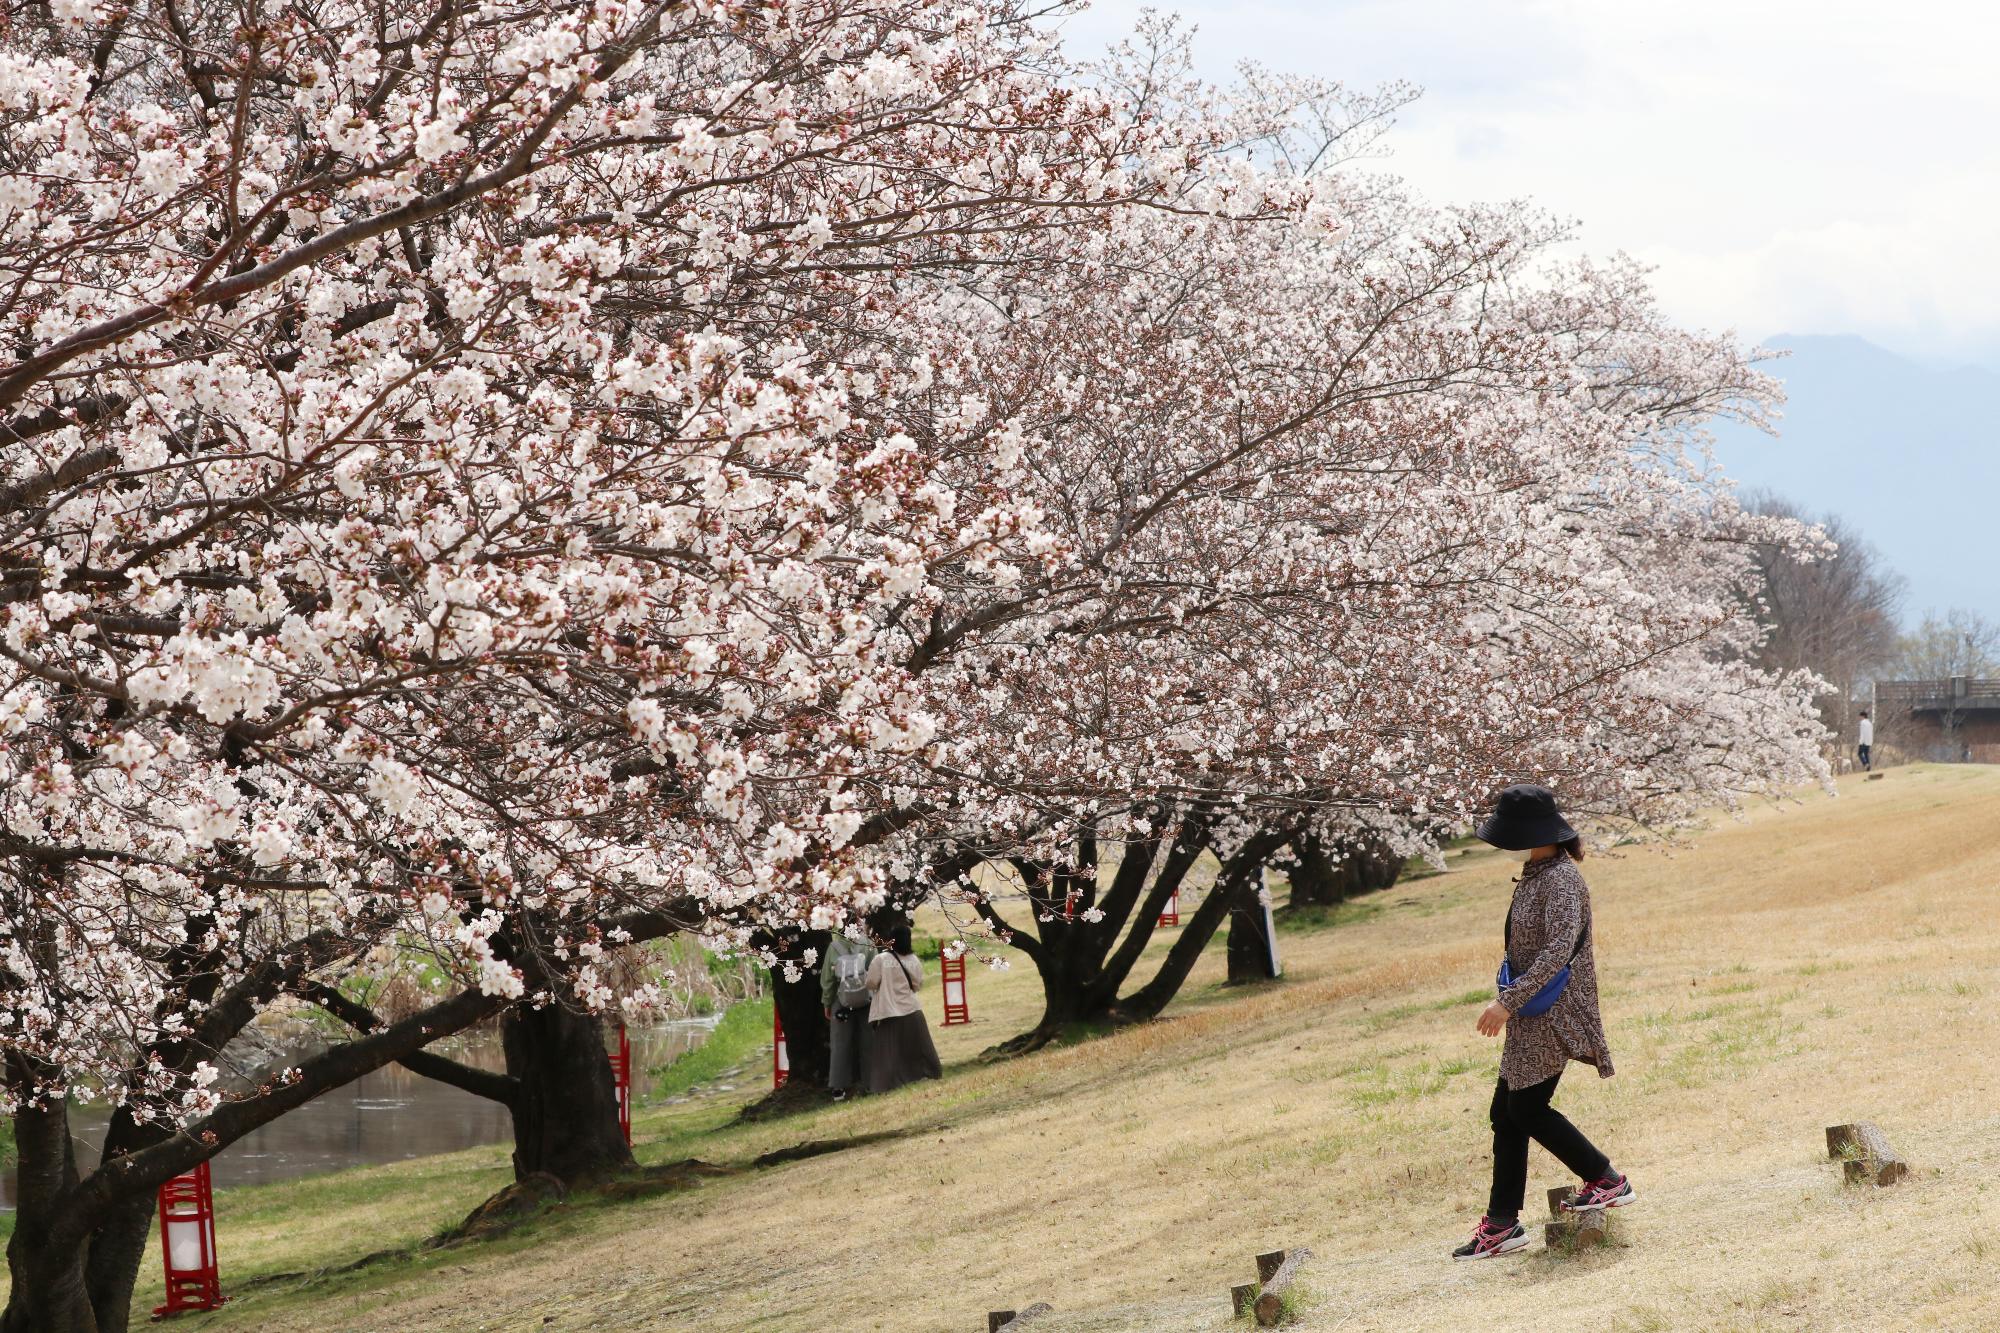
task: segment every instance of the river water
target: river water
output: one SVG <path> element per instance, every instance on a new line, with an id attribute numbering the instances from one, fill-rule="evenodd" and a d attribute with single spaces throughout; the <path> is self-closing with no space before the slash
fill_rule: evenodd
<path id="1" fill-rule="evenodd" d="M 216 1188 L 286 1180 L 350 1167 L 401 1161 L 510 1139 L 511 1119 L 501 1105 L 391 1065 L 326 1094 L 244 1137 L 211 1159 L 212 1180 Z M 635 1102 L 650 1088 L 650 1072 L 704 1041 L 716 1022 L 712 1017 L 629 1028 Z M 481 1068 L 497 1070 L 505 1067 L 498 1032 L 470 1034 L 438 1047 L 440 1053 Z M 108 1113 L 102 1106 L 77 1106 L 71 1112 L 72 1131 L 79 1144 L 78 1166 L 87 1172 L 96 1162 Z M 0 1171 L 0 1210 L 14 1209 L 15 1171 Z"/>

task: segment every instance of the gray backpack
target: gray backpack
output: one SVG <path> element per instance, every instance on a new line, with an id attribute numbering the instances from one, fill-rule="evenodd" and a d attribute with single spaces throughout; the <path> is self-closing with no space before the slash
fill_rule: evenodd
<path id="1" fill-rule="evenodd" d="M 866 984 L 866 975 L 871 960 L 866 955 L 856 952 L 842 952 L 831 961 L 835 969 L 837 1002 L 841 1007 L 851 1009 L 867 1009 L 872 998 Z"/>

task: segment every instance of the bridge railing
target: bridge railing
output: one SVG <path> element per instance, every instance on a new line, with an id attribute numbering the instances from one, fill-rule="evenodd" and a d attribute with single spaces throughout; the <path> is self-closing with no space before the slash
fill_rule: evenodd
<path id="1" fill-rule="evenodd" d="M 1879 710 L 1948 711 L 2000 708 L 2000 679 L 1954 677 L 1946 679 L 1882 681 L 1875 684 L 1875 701 Z"/>

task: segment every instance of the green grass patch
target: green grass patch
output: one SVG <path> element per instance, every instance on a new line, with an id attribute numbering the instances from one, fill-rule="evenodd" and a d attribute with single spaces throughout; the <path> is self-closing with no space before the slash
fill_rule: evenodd
<path id="1" fill-rule="evenodd" d="M 1419 1060 L 1409 1067 L 1395 1068 L 1384 1063 L 1376 1067 L 1363 1085 L 1350 1091 L 1349 1102 L 1357 1108 L 1382 1107 L 1423 1100 L 1443 1091 L 1451 1077 L 1471 1069 L 1471 1062 L 1452 1061 L 1449 1065 L 1435 1066 L 1428 1060 Z"/>
<path id="2" fill-rule="evenodd" d="M 724 1072 L 744 1063 L 770 1042 L 773 1029 L 773 1001 L 768 997 L 731 1004 L 704 1043 L 649 1072 L 653 1085 L 643 1100 L 653 1102 L 684 1094 L 698 1086 L 714 1081 Z"/>
<path id="3" fill-rule="evenodd" d="M 1764 1064 L 1796 1053 L 1804 1024 L 1786 1018 L 1780 1003 L 1772 1002 L 1755 1006 L 1723 1005 L 1682 1015 L 1653 1015 L 1641 1020 L 1643 1027 L 1682 1038 L 1660 1056 L 1641 1078 L 1647 1084 L 1664 1083 L 1685 1088 L 1698 1088 L 1732 1076 L 1748 1066 Z"/>

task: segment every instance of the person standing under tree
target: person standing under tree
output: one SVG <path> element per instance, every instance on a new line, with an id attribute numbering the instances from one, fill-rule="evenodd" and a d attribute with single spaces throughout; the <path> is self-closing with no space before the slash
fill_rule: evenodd
<path id="1" fill-rule="evenodd" d="M 1869 712 L 1864 709 L 1859 713 L 1858 732 L 1858 759 L 1863 771 L 1869 771 L 1871 767 L 1871 759 L 1873 728 Z"/>
<path id="2" fill-rule="evenodd" d="M 889 947 L 874 957 L 867 970 L 866 985 L 873 995 L 870 1009 L 867 1060 L 867 1088 L 870 1093 L 885 1092 L 920 1078 L 942 1078 L 941 1065 L 924 1017 L 920 992 L 923 979 L 923 963 L 914 954 L 909 926 L 900 924 L 892 933 Z"/>
<path id="3" fill-rule="evenodd" d="M 865 1091 L 866 1081 L 865 1047 L 871 995 L 867 982 L 867 971 L 875 950 L 870 941 L 852 938 L 838 929 L 833 933 L 820 971 L 823 1003 L 830 1026 L 828 1086 L 836 1101 L 845 1100 L 850 1091 Z"/>
<path id="4" fill-rule="evenodd" d="M 1615 1072 L 1599 1011 L 1589 894 L 1577 864 L 1585 856 L 1582 842 L 1560 813 L 1552 790 L 1524 783 L 1501 791 L 1493 814 L 1476 829 L 1477 838 L 1524 857 L 1524 867 L 1515 884 L 1504 933 L 1505 953 L 1497 997 L 1478 1015 L 1477 1030 L 1488 1037 L 1506 1033 L 1499 1078 L 1489 1112 L 1493 1135 L 1493 1174 L 1487 1210 L 1469 1242 L 1452 1252 L 1455 1259 L 1487 1259 L 1526 1247 L 1530 1238 L 1518 1219 L 1525 1197 L 1529 1140 L 1538 1142 L 1581 1178 L 1563 1207 L 1578 1212 L 1625 1206 L 1637 1199 L 1631 1184 L 1585 1136 L 1549 1103 L 1570 1060 L 1592 1065 L 1602 1079 Z"/>

